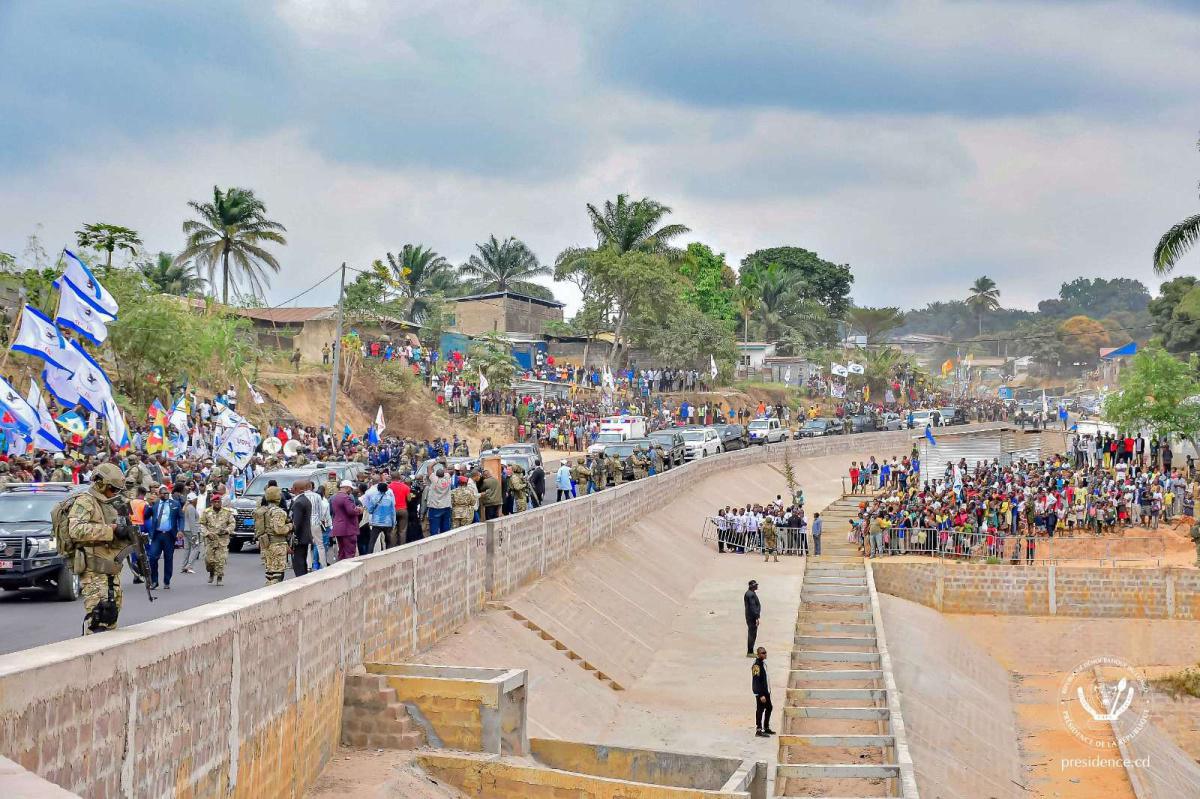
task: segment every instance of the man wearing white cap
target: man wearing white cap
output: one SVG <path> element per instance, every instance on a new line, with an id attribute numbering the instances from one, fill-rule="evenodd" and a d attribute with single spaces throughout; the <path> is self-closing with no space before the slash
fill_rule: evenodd
<path id="1" fill-rule="evenodd" d="M 185 547 L 185 558 L 182 568 L 182 573 L 194 574 L 191 563 L 200 561 L 200 536 L 199 513 L 197 506 L 198 498 L 196 493 L 192 492 L 187 495 L 183 510 L 183 525 L 182 530 Z"/>

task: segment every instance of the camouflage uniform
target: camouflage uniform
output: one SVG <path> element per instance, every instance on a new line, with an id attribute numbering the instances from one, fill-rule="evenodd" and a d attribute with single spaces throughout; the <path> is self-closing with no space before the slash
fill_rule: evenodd
<path id="1" fill-rule="evenodd" d="M 608 458 L 609 468 L 609 473 L 614 486 L 618 486 L 622 484 L 624 480 L 624 466 L 621 458 L 614 454 Z"/>
<path id="2" fill-rule="evenodd" d="M 473 522 L 477 501 L 477 493 L 468 485 L 462 485 L 454 488 L 451 492 L 452 528 L 456 528 L 468 525 Z"/>
<path id="3" fill-rule="evenodd" d="M 528 506 L 528 498 L 529 484 L 525 476 L 525 472 L 523 467 L 519 465 L 514 465 L 511 476 L 509 480 L 509 490 L 513 497 L 514 511 L 519 512 L 527 510 Z M 591 471 L 585 467 L 582 467 L 590 477 Z"/>
<path id="4" fill-rule="evenodd" d="M 495 448 L 493 446 L 492 440 L 489 436 L 482 439 L 480 450 L 481 452 Z"/>
<path id="5" fill-rule="evenodd" d="M 665 457 L 661 446 L 656 444 L 649 453 L 651 466 L 656 474 L 660 474 L 664 471 Z"/>
<path id="6" fill-rule="evenodd" d="M 603 455 L 598 455 L 592 466 L 593 479 L 596 486 L 597 490 L 602 490 L 607 487 L 608 469 L 607 464 Z"/>
<path id="7" fill-rule="evenodd" d="M 49 482 L 62 482 L 69 483 L 73 481 L 73 478 L 71 470 L 61 464 L 53 471 L 49 477 Z"/>
<path id="8" fill-rule="evenodd" d="M 647 477 L 647 461 L 640 450 L 635 450 L 630 457 L 630 461 L 634 478 L 635 480 Z"/>
<path id="9" fill-rule="evenodd" d="M 303 451 L 298 453 L 293 462 L 294 466 L 299 467 L 306 466 L 309 462 L 308 458 Z"/>
<path id="10" fill-rule="evenodd" d="M 209 583 L 222 584 L 228 553 L 229 540 L 235 524 L 235 516 L 233 510 L 225 506 L 219 510 L 209 505 L 200 516 L 200 523 L 205 550 L 205 565 L 209 575 Z"/>
<path id="11" fill-rule="evenodd" d="M 13 481 L 9 474 L 10 467 L 7 462 L 0 462 L 0 490 Z"/>
<path id="12" fill-rule="evenodd" d="M 135 455 L 134 456 L 130 458 L 130 465 L 125 474 L 126 489 L 127 497 L 134 500 L 137 496 L 137 490 L 139 487 L 149 489 L 151 482 L 150 473 Z"/>
<path id="13" fill-rule="evenodd" d="M 267 585 L 273 584 L 283 581 L 288 553 L 288 541 L 291 525 L 286 512 L 281 508 L 282 492 L 278 486 L 271 486 L 265 491 L 264 502 L 254 513 L 256 538 L 259 544 Z"/>
<path id="14" fill-rule="evenodd" d="M 774 522 L 771 518 L 765 518 L 762 529 L 764 544 L 764 561 L 768 561 L 773 554 L 776 562 L 779 562 L 778 553 L 778 532 Z"/>
<path id="15" fill-rule="evenodd" d="M 324 498 L 329 501 L 339 492 L 339 482 L 335 479 L 328 479 L 324 484 Z"/>
<path id="16" fill-rule="evenodd" d="M 68 512 L 68 538 L 80 545 L 75 561 L 75 571 L 79 574 L 85 614 L 90 614 L 100 601 L 107 599 L 110 575 L 113 581 L 114 599 L 118 613 L 122 605 L 121 573 L 123 564 L 116 559 L 124 546 L 123 542 L 115 540 L 113 526 L 118 520 L 116 509 L 99 490 L 98 483 L 94 485 L 74 501 Z M 115 624 L 102 625 L 102 629 L 115 629 Z"/>

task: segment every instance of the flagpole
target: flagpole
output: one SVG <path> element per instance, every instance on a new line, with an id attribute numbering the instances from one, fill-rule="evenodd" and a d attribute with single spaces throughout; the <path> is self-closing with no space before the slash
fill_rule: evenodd
<path id="1" fill-rule="evenodd" d="M 13 323 L 9 331 L 8 340 L 8 345 L 5 349 L 2 357 L 0 357 L 0 371 L 3 371 L 6 367 L 12 345 L 18 331 L 22 317 L 25 305 L 24 301 L 18 309 Z"/>
<path id="2" fill-rule="evenodd" d="M 344 261 L 341 267 L 341 273 L 337 313 L 335 338 L 333 350 L 330 403 L 329 429 L 331 437 L 334 435 L 339 379 L 339 365 L 342 346 L 342 338 L 344 315 L 343 303 L 346 269 L 346 265 Z"/>

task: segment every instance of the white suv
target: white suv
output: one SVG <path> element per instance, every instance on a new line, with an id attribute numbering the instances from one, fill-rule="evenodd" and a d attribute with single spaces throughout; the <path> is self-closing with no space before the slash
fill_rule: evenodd
<path id="1" fill-rule="evenodd" d="M 691 460 L 717 454 L 723 451 L 719 434 L 716 430 L 709 428 L 702 429 L 689 429 L 682 431 L 685 447 L 685 460 Z"/>
<path id="2" fill-rule="evenodd" d="M 748 426 L 749 442 L 753 444 L 776 443 L 785 440 L 786 435 L 777 417 L 767 419 L 756 419 L 751 421 Z"/>

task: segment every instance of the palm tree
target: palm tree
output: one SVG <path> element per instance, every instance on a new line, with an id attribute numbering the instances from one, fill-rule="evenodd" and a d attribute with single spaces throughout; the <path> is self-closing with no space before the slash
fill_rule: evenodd
<path id="1" fill-rule="evenodd" d="M 1189 217 L 1170 228 L 1161 238 L 1155 249 L 1153 258 L 1154 270 L 1158 275 L 1165 275 L 1171 272 L 1177 262 L 1200 238 L 1200 213 Z"/>
<path id="2" fill-rule="evenodd" d="M 866 344 L 877 344 L 885 334 L 903 325 L 905 317 L 898 307 L 882 307 L 878 308 L 858 307 L 853 307 L 848 311 L 846 320 L 852 329 L 862 332 L 866 338 Z"/>
<path id="3" fill-rule="evenodd" d="M 418 322 L 423 320 L 428 310 L 430 299 L 436 293 L 450 293 L 457 281 L 448 261 L 430 248 L 419 245 L 405 244 L 397 256 L 387 252 L 386 257 L 390 280 L 407 302 L 406 312 L 411 320 Z"/>
<path id="4" fill-rule="evenodd" d="M 969 290 L 969 294 L 965 302 L 976 314 L 978 321 L 980 335 L 982 335 L 982 320 L 984 313 L 996 311 L 1000 308 L 999 298 L 1000 292 L 992 279 L 986 276 L 982 276 L 974 281 Z"/>
<path id="5" fill-rule="evenodd" d="M 532 251 L 519 239 L 511 236 L 500 243 L 494 235 L 486 242 L 476 245 L 478 253 L 471 256 L 460 268 L 460 272 L 472 279 L 472 288 L 479 292 L 508 291 L 527 294 L 533 285 L 529 279 L 533 277 L 551 274 L 551 268 L 540 263 Z"/>
<path id="6" fill-rule="evenodd" d="M 116 249 L 124 250 L 133 255 L 142 244 L 141 240 L 136 231 L 122 226 L 104 223 L 91 223 L 76 231 L 77 243 L 82 248 L 89 248 L 107 252 L 106 268 L 111 268 L 113 254 Z"/>
<path id="7" fill-rule="evenodd" d="M 285 226 L 267 218 L 265 204 L 255 196 L 252 190 L 233 187 L 224 191 L 214 185 L 212 203 L 198 203 L 190 200 L 188 205 L 198 216 L 199 220 L 186 220 L 181 227 L 187 238 L 187 245 L 177 258 L 182 261 L 196 259 L 198 267 L 206 269 L 209 283 L 215 286 L 217 271 L 221 272 L 222 302 L 227 305 L 230 285 L 244 279 L 249 285 L 252 295 L 261 296 L 270 272 L 279 272 L 280 266 L 274 255 L 261 246 L 268 241 L 286 246 Z M 231 262 L 238 274 L 231 275 Z"/>
<path id="8" fill-rule="evenodd" d="M 181 296 L 188 296 L 203 291 L 206 281 L 199 276 L 193 264 L 188 261 L 180 261 L 168 252 L 159 252 L 153 260 L 141 262 L 137 267 L 153 288 L 159 293 Z"/>

